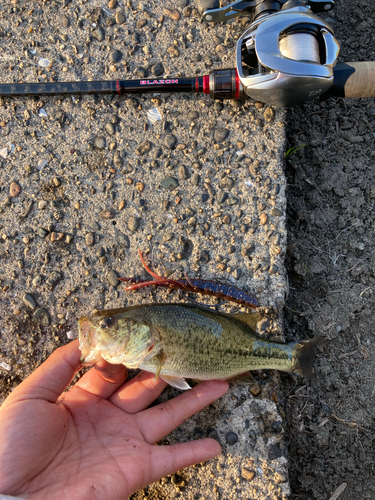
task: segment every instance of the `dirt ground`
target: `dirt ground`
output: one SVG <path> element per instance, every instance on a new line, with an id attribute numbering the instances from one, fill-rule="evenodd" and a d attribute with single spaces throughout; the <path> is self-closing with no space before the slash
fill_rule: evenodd
<path id="1" fill-rule="evenodd" d="M 300 338 L 303 332 L 327 339 L 319 348 L 316 379 L 311 382 L 287 387 L 284 393 L 284 409 L 289 426 L 291 498 L 326 500 L 343 484 L 340 500 L 375 499 L 375 442 L 375 354 L 373 325 L 374 291 L 374 250 L 375 169 L 374 130 L 375 104 L 373 99 L 331 99 L 326 102 L 306 105 L 289 110 L 287 136 L 290 147 L 304 146 L 286 161 L 288 250 L 286 264 L 289 281 L 289 293 L 285 313 L 287 339 Z M 353 3 L 339 1 L 329 17 L 341 44 L 340 61 L 374 60 L 374 8 L 368 1 Z"/>

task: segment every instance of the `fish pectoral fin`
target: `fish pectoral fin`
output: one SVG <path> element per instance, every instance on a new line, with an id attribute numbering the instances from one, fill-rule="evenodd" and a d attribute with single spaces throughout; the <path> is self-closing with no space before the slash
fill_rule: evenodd
<path id="1" fill-rule="evenodd" d="M 259 321 L 261 317 L 260 313 L 240 313 L 232 315 L 236 318 L 246 324 L 250 327 L 256 332 L 256 326 Z"/>
<path id="2" fill-rule="evenodd" d="M 226 379 L 229 382 L 243 384 L 247 384 L 252 385 L 256 383 L 255 379 L 249 371 L 248 371 L 241 374 L 236 375 L 230 378 Z"/>
<path id="3" fill-rule="evenodd" d="M 163 362 L 162 358 L 159 354 L 153 359 L 157 360 L 158 365 L 155 374 L 154 382 L 155 381 L 157 380 L 159 376 L 164 363 Z"/>
<path id="4" fill-rule="evenodd" d="M 178 389 L 182 390 L 186 390 L 191 389 L 191 388 L 184 378 L 172 376 L 164 375 L 160 375 L 161 378 L 166 382 L 172 386 Z"/>

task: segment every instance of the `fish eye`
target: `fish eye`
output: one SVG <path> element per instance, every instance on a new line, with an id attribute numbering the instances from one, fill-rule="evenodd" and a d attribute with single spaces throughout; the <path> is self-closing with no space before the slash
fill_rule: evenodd
<path id="1" fill-rule="evenodd" d="M 109 317 L 105 317 L 107 318 L 104 318 L 100 325 L 101 328 L 105 328 L 110 327 L 113 323 L 114 322 L 113 318 Z"/>

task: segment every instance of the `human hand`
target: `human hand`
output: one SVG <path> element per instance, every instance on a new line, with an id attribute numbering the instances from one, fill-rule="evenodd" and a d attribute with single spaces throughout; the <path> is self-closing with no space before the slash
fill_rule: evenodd
<path id="1" fill-rule="evenodd" d="M 81 366 L 78 340 L 58 349 L 33 373 L 15 389 L 5 401 L 0 410 L 0 493 L 19 496 L 29 499 L 68 500 L 100 499 L 123 500 L 142 487 L 162 477 L 192 464 L 204 461 L 219 454 L 221 450 L 220 446 L 214 439 L 205 439 L 167 446 L 153 446 L 184 421 L 224 394 L 228 388 L 227 382 L 205 382 L 169 401 L 151 408 L 147 408 L 160 394 L 167 384 L 159 378 L 156 382 L 152 373 L 142 372 L 126 383 L 127 371 L 123 365 L 111 365 L 104 361 L 99 363 L 82 376 L 68 392 L 63 392 Z"/>

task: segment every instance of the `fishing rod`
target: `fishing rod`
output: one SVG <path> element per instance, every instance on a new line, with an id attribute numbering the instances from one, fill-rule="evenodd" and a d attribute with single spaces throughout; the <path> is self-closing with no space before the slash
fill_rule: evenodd
<path id="1" fill-rule="evenodd" d="M 334 8 L 334 0 L 238 0 L 223 8 L 219 8 L 219 0 L 197 0 L 198 9 L 204 22 L 225 22 L 236 17 L 249 16 L 252 22 L 238 40 L 236 50 L 236 68 L 214 70 L 208 75 L 184 78 L 68 82 L 0 84 L 0 96 L 74 95 L 79 94 L 123 94 L 161 92 L 174 93 L 184 92 L 208 94 L 212 99 L 252 99 L 276 106 L 291 106 L 318 98 L 323 99 L 330 97 L 375 97 L 375 62 L 357 62 L 336 64 L 340 48 L 331 26 L 316 14 L 326 12 Z"/>

